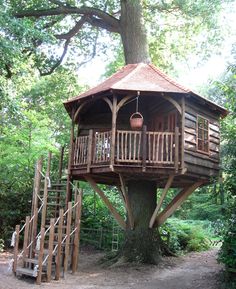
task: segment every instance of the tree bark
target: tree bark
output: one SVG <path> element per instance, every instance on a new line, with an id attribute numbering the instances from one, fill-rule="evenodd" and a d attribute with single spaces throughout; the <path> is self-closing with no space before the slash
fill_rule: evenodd
<path id="1" fill-rule="evenodd" d="M 133 216 L 134 220 L 134 230 L 131 230 L 127 224 L 127 229 L 125 233 L 125 242 L 120 254 L 124 259 L 125 261 L 134 262 L 146 263 L 153 264 L 157 264 L 160 259 L 160 240 L 158 231 L 153 229 L 149 229 L 149 223 L 156 206 L 156 183 L 152 181 L 146 180 L 140 181 L 128 181 L 128 195 Z"/>
<path id="2" fill-rule="evenodd" d="M 145 63 L 149 63 L 150 61 L 148 50 L 147 37 L 142 10 L 141 0 L 121 0 L 121 16 L 120 20 L 121 32 L 120 32 L 122 40 L 124 52 L 125 60 L 126 64 L 138 63 L 142 62 Z"/>

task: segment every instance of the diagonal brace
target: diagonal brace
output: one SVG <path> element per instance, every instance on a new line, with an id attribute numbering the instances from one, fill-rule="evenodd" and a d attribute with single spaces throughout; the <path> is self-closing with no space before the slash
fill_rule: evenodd
<path id="1" fill-rule="evenodd" d="M 149 227 L 150 228 L 152 228 L 156 220 L 157 216 L 158 213 L 162 205 L 164 199 L 169 189 L 170 188 L 174 178 L 174 175 L 170 175 L 168 179 L 164 189 L 162 193 L 161 197 L 150 220 Z"/>
<path id="2" fill-rule="evenodd" d="M 159 226 L 163 224 L 169 216 L 171 216 L 176 210 L 185 200 L 191 193 L 203 184 L 206 182 L 202 180 L 201 180 L 184 189 L 176 196 L 174 198 L 160 214 L 158 215 L 157 220 L 157 225 Z"/>
<path id="3" fill-rule="evenodd" d="M 117 211 L 113 206 L 109 200 L 105 195 L 102 190 L 101 190 L 93 179 L 89 176 L 84 176 L 85 179 L 98 194 L 101 198 L 111 213 L 122 228 L 124 229 L 126 228 L 126 224 L 122 217 L 120 215 Z"/>

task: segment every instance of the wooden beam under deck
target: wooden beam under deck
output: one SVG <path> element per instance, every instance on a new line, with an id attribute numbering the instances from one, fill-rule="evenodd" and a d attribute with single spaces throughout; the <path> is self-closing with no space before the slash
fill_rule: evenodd
<path id="1" fill-rule="evenodd" d="M 121 185 L 121 189 L 123 194 L 126 208 L 128 217 L 128 219 L 131 230 L 134 229 L 134 221 L 132 212 L 129 200 L 128 194 L 126 190 L 125 183 L 123 176 L 120 173 L 119 176 Z"/>
<path id="2" fill-rule="evenodd" d="M 176 196 L 174 198 L 167 206 L 157 217 L 157 223 L 155 223 L 159 226 L 163 224 L 169 216 L 170 217 L 176 210 L 184 201 L 191 193 L 199 187 L 204 184 L 204 181 L 199 181 L 184 189 Z"/>
<path id="3" fill-rule="evenodd" d="M 161 207 L 165 197 L 169 189 L 170 188 L 174 178 L 174 175 L 170 175 L 168 179 L 164 189 L 162 193 L 161 197 L 150 220 L 149 227 L 150 228 L 152 228 L 156 220 L 157 216 L 158 213 Z"/>
<path id="4" fill-rule="evenodd" d="M 107 207 L 116 220 L 120 226 L 124 229 L 126 228 L 126 224 L 122 217 L 120 215 L 108 199 L 103 192 L 98 186 L 94 180 L 89 176 L 84 176 L 84 177 L 86 180 L 91 186 L 98 194 L 104 202 Z"/>

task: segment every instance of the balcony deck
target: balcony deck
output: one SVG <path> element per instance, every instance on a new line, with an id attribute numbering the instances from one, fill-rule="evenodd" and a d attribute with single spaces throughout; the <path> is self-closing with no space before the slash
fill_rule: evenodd
<path id="1" fill-rule="evenodd" d="M 77 137 L 74 144 L 74 149 L 72 167 L 72 175 L 96 174 L 113 172 L 118 173 L 134 173 L 137 175 L 164 173 L 170 172 L 175 173 L 179 170 L 179 156 L 180 152 L 179 139 L 179 131 L 177 127 L 175 132 L 138 131 L 120 130 L 116 130 L 114 150 L 112 154 L 112 131 L 99 132 L 89 131 L 89 135 Z"/>

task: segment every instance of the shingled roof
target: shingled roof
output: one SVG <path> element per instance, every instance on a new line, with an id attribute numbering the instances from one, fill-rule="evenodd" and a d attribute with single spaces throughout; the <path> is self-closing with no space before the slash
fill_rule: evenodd
<path id="1" fill-rule="evenodd" d="M 88 97 L 93 96 L 100 95 L 107 92 L 111 91 L 131 91 L 167 93 L 172 93 L 189 94 L 200 99 L 205 101 L 219 111 L 222 116 L 226 116 L 228 112 L 223 107 L 219 106 L 212 102 L 195 93 L 189 89 L 183 86 L 178 83 L 152 64 L 139 63 L 137 64 L 128 64 L 122 68 L 117 72 L 100 84 L 75 97 L 74 97 L 63 103 L 70 114 L 71 108 L 74 104 L 79 102 Z"/>

